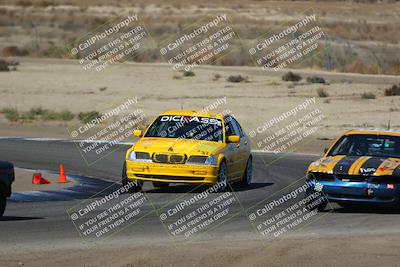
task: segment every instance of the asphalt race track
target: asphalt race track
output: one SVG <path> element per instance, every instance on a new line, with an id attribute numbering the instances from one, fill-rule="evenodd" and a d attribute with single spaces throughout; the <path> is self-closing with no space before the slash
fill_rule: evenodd
<path id="1" fill-rule="evenodd" d="M 124 154 L 128 146 L 120 145 L 117 150 L 106 157 L 89 166 L 83 160 L 74 143 L 66 141 L 27 140 L 16 138 L 0 139 L 1 160 L 12 161 L 17 167 L 42 170 L 57 171 L 60 163 L 64 164 L 68 175 L 76 175 L 81 188 L 64 193 L 63 198 L 49 197 L 30 201 L 19 199 L 17 193 L 9 200 L 5 215 L 0 224 L 0 247 L 1 251 L 21 249 L 34 246 L 55 247 L 61 244 L 75 244 L 81 242 L 80 236 L 66 211 L 107 187 L 109 191 L 118 186 L 113 183 L 119 183 Z M 254 153 L 253 170 L 253 185 L 249 188 L 233 187 L 233 191 L 240 203 L 232 206 L 230 211 L 233 216 L 198 238 L 213 239 L 232 238 L 255 239 L 260 236 L 251 225 L 247 217 L 249 209 L 295 182 L 301 185 L 307 165 L 318 157 L 310 155 Z M 297 230 L 284 234 L 291 236 L 312 236 L 321 237 L 333 235 L 354 235 L 394 233 L 399 231 L 399 227 L 392 227 L 400 223 L 400 214 L 371 209 L 355 210 L 344 209 L 334 204 L 333 208 L 317 214 L 318 218 Z M 143 203 L 141 211 L 145 215 L 141 220 L 112 236 L 107 242 L 123 242 L 129 240 L 137 242 L 152 240 L 170 241 L 170 237 L 159 218 L 160 207 L 183 197 L 193 196 L 205 189 L 195 189 L 191 186 L 176 185 L 165 189 L 156 189 L 150 184 L 145 184 L 145 195 L 152 201 Z M 187 213 L 201 205 L 201 201 L 187 209 Z M 214 198 L 224 193 L 213 193 Z"/>

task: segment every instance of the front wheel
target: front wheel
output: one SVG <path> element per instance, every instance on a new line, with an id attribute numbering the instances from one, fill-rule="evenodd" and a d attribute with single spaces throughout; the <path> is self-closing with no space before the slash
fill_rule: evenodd
<path id="1" fill-rule="evenodd" d="M 246 168 L 244 172 L 241 184 L 244 186 L 249 186 L 251 184 L 252 178 L 252 172 L 253 174 L 252 167 L 252 159 L 251 155 L 248 159 L 246 166 Z"/>
<path id="2" fill-rule="evenodd" d="M 222 161 L 222 162 L 220 165 L 218 173 L 218 182 L 219 186 L 217 191 L 219 192 L 223 192 L 227 191 L 228 187 L 227 169 L 227 167 L 225 161 Z"/>
<path id="3" fill-rule="evenodd" d="M 122 181 L 122 187 L 124 187 L 128 185 L 128 183 L 134 183 L 127 189 L 127 193 L 131 194 L 142 190 L 143 182 L 139 181 L 129 181 L 127 175 L 126 163 L 125 161 L 123 166 L 122 173 L 122 178 L 121 183 Z"/>

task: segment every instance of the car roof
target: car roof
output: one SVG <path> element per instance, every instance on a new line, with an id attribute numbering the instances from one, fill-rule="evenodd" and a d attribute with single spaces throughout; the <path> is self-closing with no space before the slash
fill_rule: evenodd
<path id="1" fill-rule="evenodd" d="M 350 130 L 345 133 L 345 135 L 363 135 L 367 134 L 374 135 L 385 135 L 396 136 L 400 137 L 400 130 L 390 129 L 381 129 L 376 128 L 372 129 L 356 129 Z"/>
<path id="2" fill-rule="evenodd" d="M 159 114 L 160 116 L 163 115 L 167 115 L 186 116 L 190 116 L 207 117 L 212 118 L 210 117 L 216 118 L 223 119 L 223 115 L 221 113 L 215 112 L 207 112 L 191 110 L 170 110 Z"/>

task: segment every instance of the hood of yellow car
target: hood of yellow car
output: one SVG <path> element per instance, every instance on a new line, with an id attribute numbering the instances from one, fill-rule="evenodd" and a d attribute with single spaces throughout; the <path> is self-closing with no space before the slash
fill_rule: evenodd
<path id="1" fill-rule="evenodd" d="M 134 151 L 147 152 L 151 154 L 155 152 L 158 153 L 173 153 L 191 155 L 201 155 L 208 156 L 213 155 L 224 149 L 226 144 L 222 143 L 206 141 L 202 140 L 184 139 L 160 138 L 141 138 L 134 146 Z"/>
<path id="2" fill-rule="evenodd" d="M 381 157 L 361 156 L 353 156 L 337 155 L 322 158 L 310 164 L 308 171 L 334 174 L 353 175 L 374 175 L 378 176 L 383 175 L 400 175 L 400 158 Z"/>

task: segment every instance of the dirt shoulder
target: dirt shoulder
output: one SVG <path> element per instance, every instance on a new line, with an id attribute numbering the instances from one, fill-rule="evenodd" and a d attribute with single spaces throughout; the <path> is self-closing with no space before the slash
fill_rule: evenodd
<path id="1" fill-rule="evenodd" d="M 171 245 L 165 245 L 137 246 L 133 245 L 125 246 L 105 245 L 89 249 L 80 248 L 70 249 L 61 249 L 48 251 L 27 251 L 21 254 L 9 254 L 1 256 L 2 260 L 0 266 L 16 266 L 23 264 L 27 266 L 116 266 L 215 266 L 217 262 L 219 266 L 263 266 L 378 266 L 397 266 L 400 256 L 398 252 L 400 248 L 400 235 L 363 236 L 345 236 L 326 238 L 285 239 L 281 241 L 276 241 L 265 247 L 257 241 L 235 241 L 201 242 L 178 247 Z"/>
<path id="2" fill-rule="evenodd" d="M 384 89 L 400 82 L 399 76 L 347 74 L 307 70 L 293 70 L 304 78 L 299 82 L 282 81 L 281 77 L 287 70 L 266 72 L 254 67 L 230 67 L 202 66 L 195 69 L 195 77 L 183 77 L 181 73 L 174 72 L 167 64 L 144 64 L 126 63 L 113 65 L 100 72 L 87 72 L 74 60 L 19 58 L 20 64 L 17 71 L 0 74 L 2 85 L 0 89 L 0 109 L 12 108 L 22 112 L 37 108 L 60 112 L 67 110 L 73 113 L 96 111 L 103 113 L 120 105 L 130 98 L 137 98 L 137 103 L 131 108 L 144 110 L 145 118 L 142 124 L 147 125 L 160 112 L 173 109 L 184 109 L 201 110 L 219 101 L 224 103 L 216 107 L 216 111 L 228 111 L 234 114 L 247 133 L 254 131 L 266 124 L 271 118 L 276 118 L 297 107 L 309 99 L 316 100 L 305 111 L 298 115 L 282 121 L 272 131 L 277 131 L 312 110 L 317 110 L 324 118 L 314 124 L 319 129 L 294 146 L 289 147 L 286 151 L 294 151 L 319 153 L 337 137 L 347 130 L 355 128 L 386 128 L 390 120 L 391 128 L 400 128 L 400 96 L 384 96 Z M 62 122 L 48 121 L 19 122 L 9 123 L 4 114 L 0 114 L 0 136 L 50 137 L 61 138 L 69 137 L 68 130 L 81 124 L 76 117 L 71 121 Z M 229 76 L 238 74 L 247 77 L 249 82 L 234 83 L 226 81 Z M 324 78 L 327 82 L 323 84 L 307 83 L 306 78 L 315 75 Z M 262 132 L 251 140 L 256 144 L 267 136 L 267 132 Z M 318 90 L 324 90 L 326 97 L 319 97 Z M 263 146 L 253 146 L 254 149 L 263 149 Z M 362 97 L 366 93 L 375 97 Z"/>

